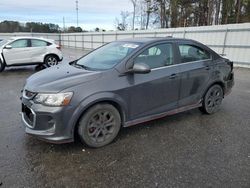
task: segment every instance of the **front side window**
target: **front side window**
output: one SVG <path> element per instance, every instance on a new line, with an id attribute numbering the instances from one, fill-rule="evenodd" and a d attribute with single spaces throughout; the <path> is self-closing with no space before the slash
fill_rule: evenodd
<path id="1" fill-rule="evenodd" d="M 45 41 L 33 39 L 31 41 L 31 46 L 34 47 L 40 47 L 47 46 L 47 42 Z"/>
<path id="2" fill-rule="evenodd" d="M 181 61 L 182 63 L 196 61 L 210 59 L 211 55 L 205 50 L 199 47 L 192 45 L 184 44 L 180 44 L 179 47 L 179 49 L 181 57 Z"/>
<path id="3" fill-rule="evenodd" d="M 119 63 L 127 56 L 132 53 L 135 49 L 139 47 L 140 43 L 128 42 L 112 42 L 88 54 L 80 59 L 76 62 L 76 65 L 82 66 L 84 68 L 91 70 L 105 70 L 109 69 L 113 67 Z"/>
<path id="4" fill-rule="evenodd" d="M 166 66 L 173 65 L 173 53 L 172 44 L 166 43 L 167 44 L 162 44 L 156 45 L 145 50 L 139 55 L 135 58 L 134 63 L 144 63 L 146 64 L 152 69 Z"/>
<path id="5" fill-rule="evenodd" d="M 28 40 L 26 39 L 21 39 L 16 41 L 15 41 L 10 44 L 12 47 L 13 48 L 23 48 L 28 47 Z"/>

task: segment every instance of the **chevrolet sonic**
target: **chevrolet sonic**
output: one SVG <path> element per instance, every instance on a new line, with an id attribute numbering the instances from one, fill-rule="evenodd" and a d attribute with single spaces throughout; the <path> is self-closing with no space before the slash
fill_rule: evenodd
<path id="1" fill-rule="evenodd" d="M 223 99 L 231 90 L 234 84 L 233 62 L 222 57 L 206 46 L 198 42 L 191 40 L 166 37 L 167 38 L 137 38 L 117 41 L 109 43 L 72 62 L 55 66 L 37 73 L 28 78 L 24 87 L 22 95 L 22 120 L 26 128 L 26 133 L 30 134 L 47 141 L 57 143 L 72 142 L 78 135 L 83 143 L 91 147 L 101 147 L 112 142 L 117 135 L 121 127 L 126 127 L 165 116 L 199 107 L 204 113 L 211 114 L 218 111 Z"/>

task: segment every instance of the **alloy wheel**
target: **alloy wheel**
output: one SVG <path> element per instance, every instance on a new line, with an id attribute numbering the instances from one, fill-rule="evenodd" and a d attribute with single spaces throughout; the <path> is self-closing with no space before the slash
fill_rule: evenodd
<path id="1" fill-rule="evenodd" d="M 58 64 L 58 61 L 56 57 L 50 56 L 49 56 L 47 60 L 47 65 L 50 66 L 54 66 Z"/>
<path id="2" fill-rule="evenodd" d="M 205 99 L 205 107 L 208 114 L 213 113 L 217 111 L 218 111 L 223 99 L 223 92 L 222 88 L 218 85 L 214 85 L 214 86 L 210 88 L 206 94 Z"/>
<path id="3" fill-rule="evenodd" d="M 119 111 L 112 105 L 110 104 L 102 103 L 104 104 L 99 104 L 95 105 L 86 111 L 82 116 L 79 121 L 78 132 L 78 134 L 82 142 L 87 145 L 91 147 L 95 147 L 96 148 L 104 146 L 112 142 L 116 137 L 117 136 L 121 126 L 121 119 Z"/>
<path id="4" fill-rule="evenodd" d="M 114 116 L 110 111 L 104 110 L 102 110 L 92 116 L 89 121 L 87 127 L 89 137 L 95 142 L 103 142 L 110 138 L 111 137 L 113 132 L 114 132 L 115 122 Z"/>

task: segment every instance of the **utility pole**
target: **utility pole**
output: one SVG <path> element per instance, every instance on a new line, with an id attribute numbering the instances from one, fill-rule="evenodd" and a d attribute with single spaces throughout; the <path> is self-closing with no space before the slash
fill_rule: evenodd
<path id="1" fill-rule="evenodd" d="M 65 33 L 65 17 L 63 17 L 63 30 Z"/>
<path id="2" fill-rule="evenodd" d="M 77 28 L 78 26 L 78 0 L 76 0 L 76 10 L 77 22 Z"/>

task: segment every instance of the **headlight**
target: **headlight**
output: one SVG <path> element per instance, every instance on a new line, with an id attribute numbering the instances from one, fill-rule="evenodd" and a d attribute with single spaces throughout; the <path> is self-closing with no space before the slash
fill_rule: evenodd
<path id="1" fill-rule="evenodd" d="M 69 104 L 71 99 L 73 95 L 73 93 L 72 92 L 68 92 L 66 93 L 49 94 L 41 93 L 37 94 L 34 99 L 33 99 L 35 103 L 38 103 L 49 106 L 65 106 Z"/>

